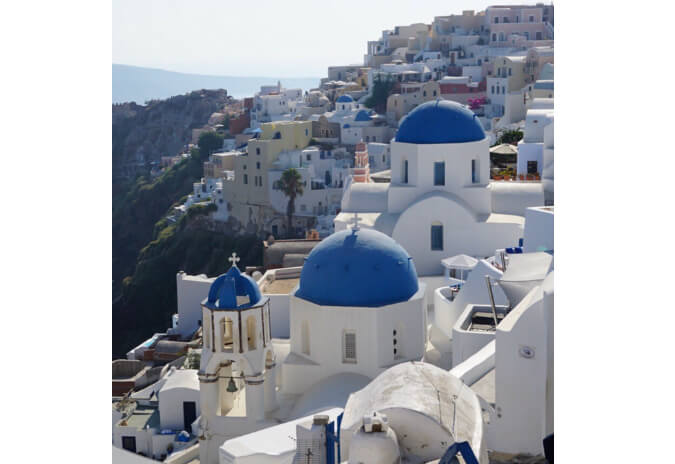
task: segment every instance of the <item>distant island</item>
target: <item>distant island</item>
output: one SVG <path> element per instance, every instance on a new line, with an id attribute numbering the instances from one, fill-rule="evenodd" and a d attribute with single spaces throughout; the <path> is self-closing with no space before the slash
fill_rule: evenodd
<path id="1" fill-rule="evenodd" d="M 140 105 L 151 99 L 162 99 L 200 89 L 226 89 L 229 95 L 238 98 L 252 96 L 262 85 L 271 84 L 281 81 L 285 88 L 301 88 L 305 90 L 318 87 L 320 78 L 316 77 L 298 78 L 221 76 L 182 73 L 157 69 L 117 64 L 112 64 L 112 103 L 135 102 Z"/>

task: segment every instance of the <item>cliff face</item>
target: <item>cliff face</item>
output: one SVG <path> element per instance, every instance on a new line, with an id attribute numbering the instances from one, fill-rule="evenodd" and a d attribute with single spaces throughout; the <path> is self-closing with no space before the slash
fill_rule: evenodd
<path id="1" fill-rule="evenodd" d="M 226 90 L 200 90 L 162 100 L 151 101 L 145 106 L 134 103 L 112 104 L 112 156 L 113 179 L 120 177 L 132 177 L 136 174 L 149 171 L 150 162 L 159 161 L 164 156 L 173 156 L 180 153 L 191 140 L 192 129 L 199 128 L 207 123 L 212 113 L 219 111 L 230 100 Z"/>

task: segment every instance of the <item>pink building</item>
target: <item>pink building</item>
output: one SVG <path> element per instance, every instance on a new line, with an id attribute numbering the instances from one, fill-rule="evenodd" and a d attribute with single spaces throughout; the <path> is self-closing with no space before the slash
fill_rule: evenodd
<path id="1" fill-rule="evenodd" d="M 358 182 L 365 183 L 370 182 L 369 169 L 369 161 L 367 147 L 365 143 L 361 142 L 356 144 L 355 155 L 355 166 L 353 170 L 353 181 Z"/>

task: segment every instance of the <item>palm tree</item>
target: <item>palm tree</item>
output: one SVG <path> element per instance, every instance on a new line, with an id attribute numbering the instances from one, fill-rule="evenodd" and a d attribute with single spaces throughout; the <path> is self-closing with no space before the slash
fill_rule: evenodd
<path id="1" fill-rule="evenodd" d="M 287 212 L 288 228 L 288 233 L 290 236 L 292 229 L 292 216 L 295 210 L 295 200 L 298 195 L 303 195 L 304 191 L 303 190 L 302 178 L 299 172 L 294 168 L 289 168 L 283 172 L 280 181 L 280 187 L 283 192 L 288 198 Z"/>

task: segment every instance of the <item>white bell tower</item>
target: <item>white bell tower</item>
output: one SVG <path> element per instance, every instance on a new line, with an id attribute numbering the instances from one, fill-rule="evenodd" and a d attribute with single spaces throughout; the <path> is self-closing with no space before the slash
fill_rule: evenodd
<path id="1" fill-rule="evenodd" d="M 230 259 L 232 267 L 213 282 L 207 298 L 202 302 L 203 330 L 203 346 L 199 373 L 201 410 L 200 433 L 200 461 L 206 464 L 218 464 L 218 449 L 225 440 L 265 427 L 265 413 L 276 410 L 275 357 L 271 343 L 269 298 L 262 296 L 256 282 L 249 276 L 240 272 L 236 265 L 239 259 L 234 252 Z"/>

